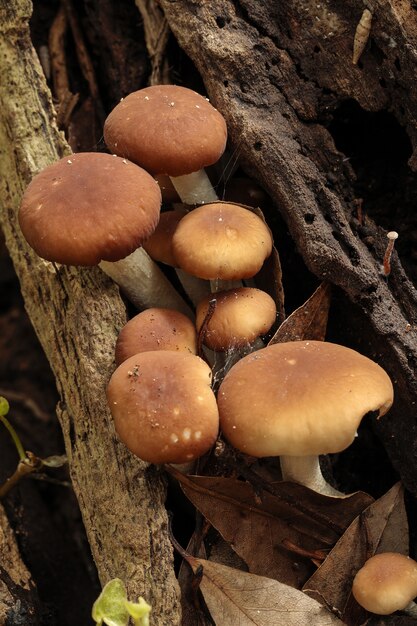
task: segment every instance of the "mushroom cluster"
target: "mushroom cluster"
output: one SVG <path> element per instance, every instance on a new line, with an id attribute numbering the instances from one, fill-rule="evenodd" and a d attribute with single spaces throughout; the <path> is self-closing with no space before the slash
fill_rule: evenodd
<path id="1" fill-rule="evenodd" d="M 367 412 L 376 411 L 381 415 L 389 409 L 393 396 L 391 380 L 379 366 L 353 350 L 325 342 L 294 342 L 265 347 L 259 338 L 266 335 L 276 322 L 276 306 L 272 297 L 251 283 L 273 250 L 272 234 L 261 216 L 247 207 L 219 200 L 204 169 L 218 160 L 226 147 L 227 131 L 223 117 L 205 98 L 186 88 L 165 85 L 142 89 L 124 98 L 106 118 L 104 138 L 113 155 L 92 153 L 71 155 L 43 170 L 26 189 L 19 212 L 20 226 L 28 242 L 41 257 L 61 264 L 98 265 L 115 279 L 140 312 L 123 327 L 116 345 L 116 369 L 107 387 L 108 401 L 119 437 L 134 454 L 151 463 L 181 463 L 193 460 L 210 450 L 220 430 L 233 446 L 252 456 L 280 456 L 283 478 L 300 482 L 331 496 L 337 493 L 322 479 L 317 455 L 341 451 L 351 443 L 361 419 Z M 239 358 L 222 381 L 217 399 L 212 389 L 212 371 L 199 348 L 201 344 L 217 352 L 235 351 Z M 157 176 L 169 176 L 185 206 L 162 213 Z M 186 295 L 180 296 L 158 264 L 175 267 Z M 243 349 L 250 354 L 241 359 Z"/>

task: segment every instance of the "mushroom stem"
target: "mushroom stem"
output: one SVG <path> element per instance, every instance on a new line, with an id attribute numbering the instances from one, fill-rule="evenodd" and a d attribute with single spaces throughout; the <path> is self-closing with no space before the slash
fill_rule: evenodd
<path id="1" fill-rule="evenodd" d="M 243 284 L 241 280 L 229 280 L 215 279 L 210 281 L 210 287 L 211 293 L 215 294 L 220 291 L 232 290 L 235 289 L 242 288 Z"/>
<path id="2" fill-rule="evenodd" d="M 305 456 L 289 456 L 285 455 L 280 457 L 280 461 L 282 476 L 283 480 L 300 483 L 312 490 L 327 496 L 342 497 L 346 496 L 332 487 L 327 483 L 322 474 L 319 463 L 319 458 L 317 455 Z"/>
<path id="3" fill-rule="evenodd" d="M 203 204 L 216 201 L 219 199 L 204 169 L 184 175 L 175 177 L 170 177 L 173 184 L 183 203 L 191 205 L 198 204 Z"/>
<path id="4" fill-rule="evenodd" d="M 135 307 L 141 310 L 153 307 L 175 309 L 193 319 L 193 314 L 191 310 L 162 272 L 142 248 L 138 248 L 132 254 L 116 262 L 101 261 L 99 267 L 118 284 L 122 291 Z"/>
<path id="5" fill-rule="evenodd" d="M 412 617 L 417 618 L 417 604 L 413 601 L 412 601 L 401 611 L 404 613 Z"/>
<path id="6" fill-rule="evenodd" d="M 205 280 L 192 276 L 179 268 L 175 268 L 176 273 L 179 280 L 183 288 L 187 295 L 190 299 L 194 306 L 195 306 L 204 298 L 211 293 L 209 281 Z"/>

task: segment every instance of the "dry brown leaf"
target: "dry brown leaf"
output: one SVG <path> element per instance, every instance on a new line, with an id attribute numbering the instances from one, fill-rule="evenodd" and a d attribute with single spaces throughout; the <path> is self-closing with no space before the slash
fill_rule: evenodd
<path id="1" fill-rule="evenodd" d="M 182 626 L 211 626 L 211 622 L 202 609 L 200 605 L 195 586 L 195 577 L 192 570 L 184 560 L 181 564 L 178 577 L 178 581 L 181 588 Z M 188 544 L 186 552 L 202 558 L 206 556 L 204 546 L 202 539 L 201 533 L 194 532 Z"/>
<path id="2" fill-rule="evenodd" d="M 408 526 L 401 483 L 397 483 L 387 493 L 364 510 L 353 522 L 337 543 L 317 572 L 310 578 L 304 586 L 304 591 L 327 606 L 335 607 L 347 625 L 363 624 L 366 619 L 366 612 L 358 607 L 351 595 L 351 589 L 353 578 L 366 559 L 376 553 L 388 551 L 400 552 L 408 555 Z"/>
<path id="3" fill-rule="evenodd" d="M 275 495 L 263 491 L 261 501 L 249 483 L 230 478 L 219 478 L 179 475 L 178 479 L 186 495 L 247 564 L 250 572 L 276 579 L 299 589 L 315 569 L 309 559 L 298 556 L 284 548 L 282 541 L 287 540 L 308 551 L 328 550 L 333 546 L 351 522 L 373 500 L 369 495 L 360 492 L 343 499 L 326 497 L 295 483 L 276 483 L 272 485 Z"/>
<path id="4" fill-rule="evenodd" d="M 299 591 L 272 579 L 247 573 L 212 562 L 190 557 L 189 562 L 195 572 L 202 568 L 202 578 L 200 587 L 212 617 L 217 626 L 306 626 L 326 626 L 341 625 L 340 621 L 317 602 Z"/>
<path id="5" fill-rule="evenodd" d="M 331 298 L 331 288 L 329 283 L 322 283 L 305 303 L 291 314 L 281 325 L 270 341 L 268 345 L 289 341 L 312 340 L 324 341 L 326 333 L 329 309 Z"/>

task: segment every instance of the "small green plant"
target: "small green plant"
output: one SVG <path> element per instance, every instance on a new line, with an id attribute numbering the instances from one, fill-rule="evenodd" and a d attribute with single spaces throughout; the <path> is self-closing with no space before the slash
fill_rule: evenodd
<path id="1" fill-rule="evenodd" d="M 24 477 L 43 468 L 44 466 L 53 467 L 60 467 L 65 464 L 67 460 L 66 456 L 53 456 L 43 459 L 37 456 L 33 453 L 29 451 L 25 451 L 18 435 L 14 428 L 6 416 L 9 412 L 10 406 L 6 398 L 0 396 L 0 421 L 5 427 L 9 433 L 17 450 L 19 461 L 15 471 L 0 487 L 0 499 L 6 495 L 15 484 Z"/>
<path id="2" fill-rule="evenodd" d="M 137 603 L 129 601 L 124 583 L 121 579 L 115 578 L 107 583 L 104 587 L 100 595 L 93 605 L 92 612 L 92 616 L 97 626 L 101 626 L 104 624 L 108 626 L 127 626 L 131 617 L 135 626 L 149 626 L 149 614 L 151 610 L 151 606 L 141 597 Z"/>

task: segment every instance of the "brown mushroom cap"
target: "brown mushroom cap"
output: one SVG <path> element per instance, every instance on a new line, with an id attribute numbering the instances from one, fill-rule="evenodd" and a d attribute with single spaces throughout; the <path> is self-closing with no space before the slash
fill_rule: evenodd
<path id="1" fill-rule="evenodd" d="M 117 339 L 115 351 L 117 365 L 138 353 L 156 350 L 164 350 L 186 352 L 193 354 L 197 354 L 197 334 L 194 325 L 188 317 L 174 309 L 150 308 L 133 317 L 122 329 Z"/>
<path id="2" fill-rule="evenodd" d="M 261 218 L 251 211 L 237 205 L 219 202 L 202 206 L 187 214 L 178 225 L 172 240 L 173 253 L 179 267 L 194 276 L 209 280 L 237 280 L 253 277 L 261 268 L 265 259 L 272 253 L 272 239 L 270 231 Z"/>
<path id="3" fill-rule="evenodd" d="M 393 400 L 393 390 L 391 382 L 385 371 L 373 361 L 351 349 L 327 342 L 311 341 L 299 341 L 273 345 L 246 356 L 231 368 L 220 387 L 218 397 L 221 426 L 225 436 L 234 447 L 248 454 L 259 457 L 280 455 L 299 456 L 315 455 L 340 452 L 351 444 L 362 417 L 370 411 L 378 411 L 381 416 L 390 408 Z"/>
<path id="4" fill-rule="evenodd" d="M 216 162 L 225 150 L 227 131 L 224 118 L 204 97 L 187 88 L 170 85 L 156 85 L 131 93 L 116 106 L 105 121 L 104 136 L 107 145 L 112 152 L 130 159 L 154 174 L 166 174 L 174 177 L 192 173 Z"/>
<path id="5" fill-rule="evenodd" d="M 184 353 L 164 351 L 155 351 L 138 354 L 128 359 L 118 367 L 111 377 L 107 391 L 108 402 L 115 422 L 116 430 L 122 442 L 139 458 L 152 463 L 184 463 L 199 457 L 207 451 L 215 441 L 218 433 L 218 411 L 215 396 L 210 386 L 211 380 L 211 369 L 200 357 Z"/>
<path id="6" fill-rule="evenodd" d="M 188 212 L 180 208 L 162 213 L 158 225 L 153 233 L 143 245 L 143 247 L 152 259 L 173 266 L 177 265 L 172 250 L 172 239 L 175 231 L 180 221 Z"/>
<path id="7" fill-rule="evenodd" d="M 232 347 L 237 348 L 242 347 L 252 342 L 260 336 L 268 332 L 276 319 L 276 306 L 274 300 L 265 292 L 258 289 L 242 287 L 230 290 L 217 292 L 204 298 L 198 305 L 196 311 L 196 326 L 199 331 L 207 315 L 210 301 L 216 299 L 216 306 L 214 312 L 207 325 L 207 329 L 203 341 L 206 346 L 213 350 L 224 351 Z"/>
<path id="8" fill-rule="evenodd" d="M 401 553 L 379 553 L 370 558 L 358 572 L 353 580 L 352 592 L 357 602 L 364 608 L 373 613 L 381 615 L 388 615 L 396 611 L 405 609 L 417 595 L 417 562 Z"/>
<path id="9" fill-rule="evenodd" d="M 28 186 L 23 197 L 19 213 L 19 223 L 25 238 L 38 255 L 45 259 L 65 264 L 86 266 L 98 264 L 101 260 L 116 261 L 129 255 L 152 233 L 158 223 L 161 200 L 160 190 L 153 178 L 141 168 L 125 159 L 103 153 L 78 153 L 64 158 L 41 171 Z"/>

